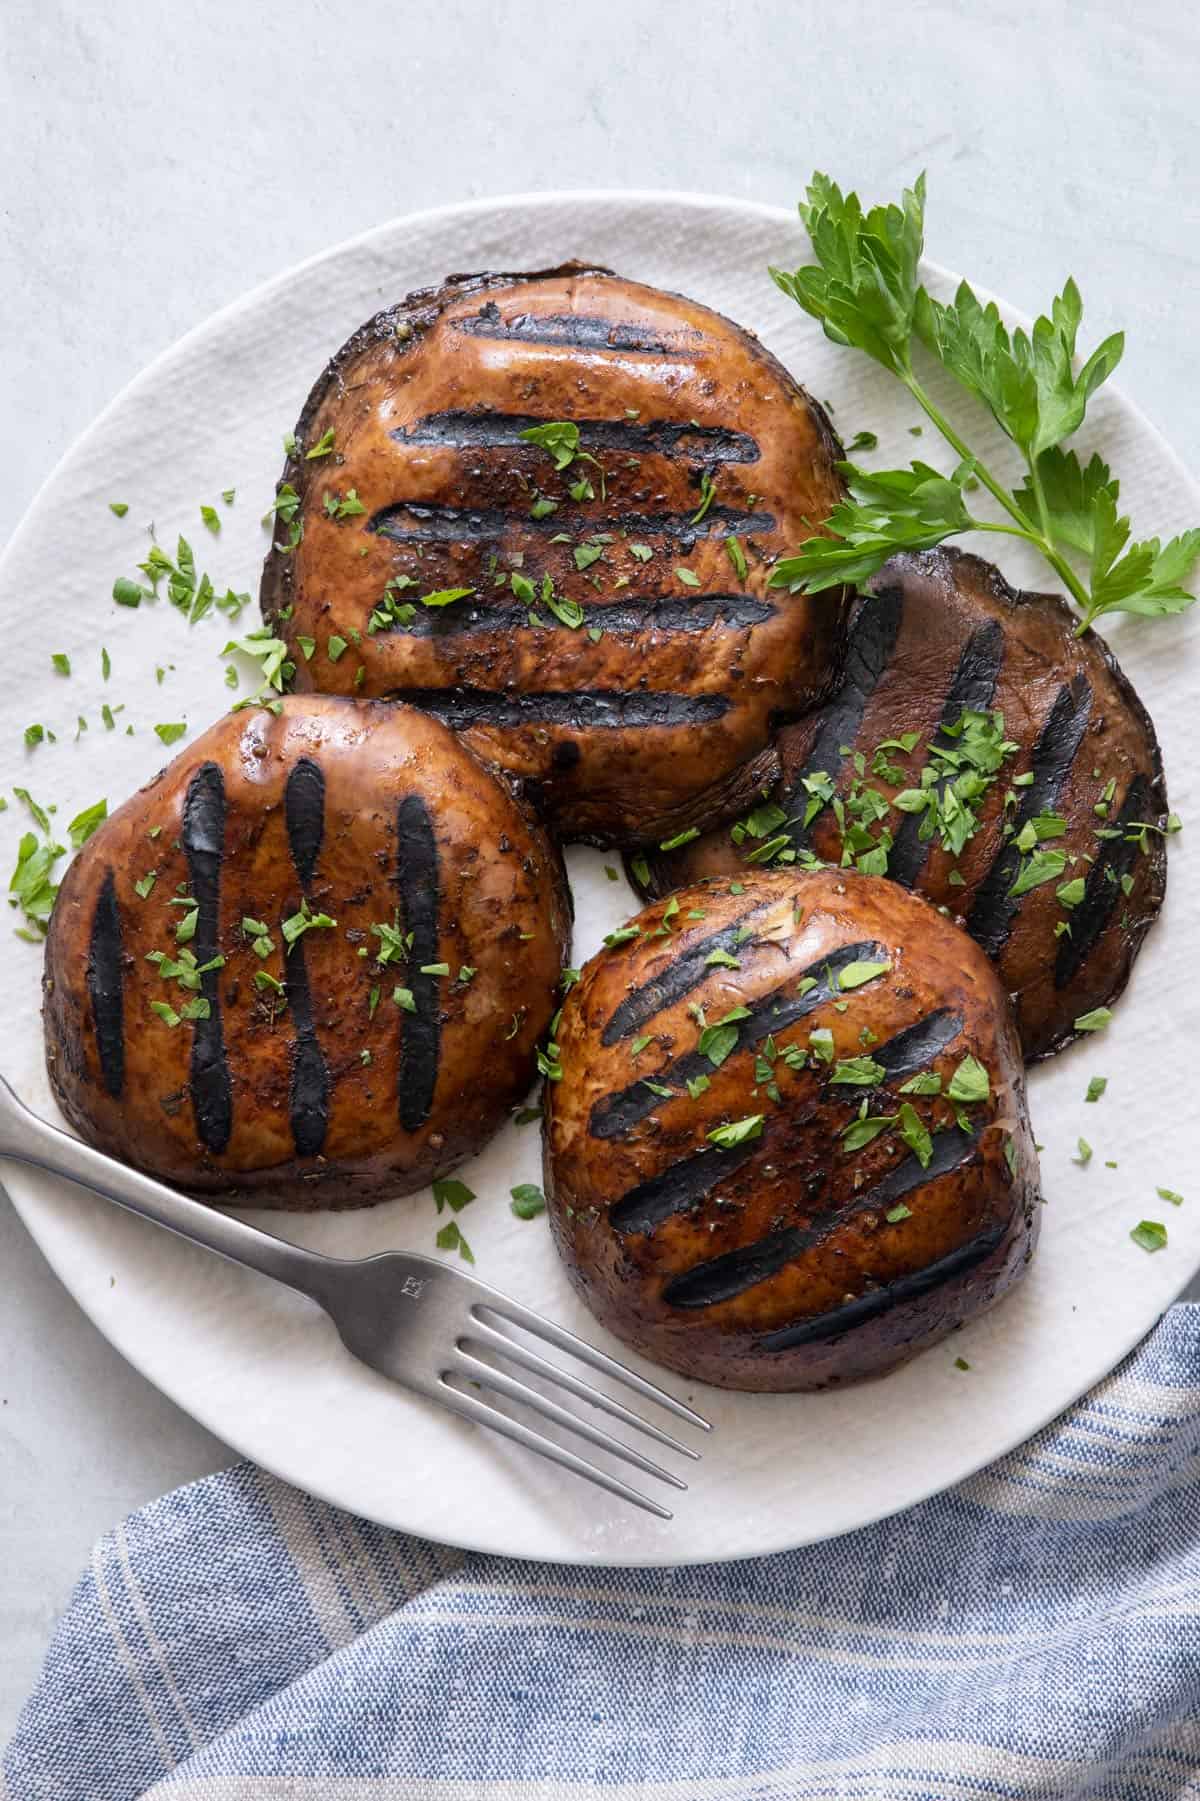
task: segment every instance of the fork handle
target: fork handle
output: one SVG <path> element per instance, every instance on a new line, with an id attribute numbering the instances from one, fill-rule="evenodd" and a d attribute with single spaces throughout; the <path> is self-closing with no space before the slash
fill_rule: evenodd
<path id="1" fill-rule="evenodd" d="M 99 1193 L 114 1203 L 236 1263 L 249 1267 L 321 1301 L 331 1260 L 258 1229 L 234 1215 L 187 1196 L 123 1164 L 32 1113 L 0 1075 L 0 1156 L 26 1163 Z"/>

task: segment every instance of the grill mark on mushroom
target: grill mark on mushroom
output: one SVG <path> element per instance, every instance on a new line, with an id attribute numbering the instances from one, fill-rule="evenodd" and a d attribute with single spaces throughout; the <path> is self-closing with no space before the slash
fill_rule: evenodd
<path id="1" fill-rule="evenodd" d="M 1061 686 L 1036 742 L 1030 762 L 1035 781 L 1024 790 L 1014 821 L 1016 832 L 1030 819 L 1055 807 L 1086 729 L 1092 702 L 1092 690 L 1084 678 L 1078 676 L 1072 684 Z M 989 956 L 997 957 L 1006 943 L 1022 901 L 1009 896 L 1020 865 L 1021 855 L 1012 839 L 1000 851 L 977 891 L 966 927 Z"/>
<path id="2" fill-rule="evenodd" d="M 666 420 L 638 421 L 603 419 L 577 419 L 580 451 L 590 454 L 600 451 L 634 455 L 655 453 L 707 463 L 747 464 L 758 461 L 762 452 L 754 436 L 726 428 Z M 543 459 L 548 455 L 542 447 L 521 437 L 523 432 L 549 423 L 543 416 L 462 410 L 436 412 L 392 430 L 391 436 L 400 443 L 461 449 L 515 448 L 527 450 L 532 458 Z"/>
<path id="3" fill-rule="evenodd" d="M 872 940 L 843 946 L 791 977 L 787 983 L 750 1004 L 749 1016 L 736 1022 L 738 1039 L 731 1056 L 753 1046 L 772 1033 L 785 1029 L 841 993 L 831 979 L 841 968 L 854 961 L 883 961 L 887 955 L 883 947 Z M 641 1080 L 594 1103 L 589 1118 L 589 1135 L 603 1139 L 616 1138 L 663 1105 L 667 1097 L 658 1096 Z M 653 1081 L 684 1091 L 687 1080 L 712 1072 L 713 1066 L 708 1057 L 697 1049 L 674 1060 L 652 1074 Z M 807 977 L 816 984 L 803 995 L 796 994 L 796 986 Z M 871 984 L 853 992 L 867 992 Z"/>
<path id="4" fill-rule="evenodd" d="M 768 1334 L 759 1341 L 759 1348 L 765 1351 L 782 1351 L 826 1339 L 864 1324 L 909 1301 L 920 1298 L 954 1278 L 977 1266 L 998 1249 L 1009 1229 L 1009 1221 L 1001 1220 L 937 1261 L 864 1294 L 840 1307 Z"/>
<path id="5" fill-rule="evenodd" d="M 421 973 L 422 966 L 438 962 L 439 932 L 439 871 L 437 847 L 430 815 L 423 798 L 415 794 L 407 796 L 398 807 L 396 877 L 403 930 L 412 939 L 408 954 L 408 986 L 414 1001 L 415 1012 L 401 1011 L 401 1043 L 398 1074 L 398 1103 L 400 1122 L 406 1131 L 416 1132 L 430 1114 L 437 1081 L 440 1043 L 440 1007 L 437 977 Z"/>
<path id="6" fill-rule="evenodd" d="M 822 712 L 822 723 L 804 764 L 779 802 L 789 816 L 797 813 L 801 816 L 785 828 L 795 848 L 802 848 L 808 842 L 809 830 L 801 821 L 809 796 L 803 785 L 804 778 L 821 772 L 832 778 L 844 763 L 841 747 L 855 743 L 868 702 L 884 673 L 897 643 L 903 611 L 903 592 L 895 586 L 867 599 L 860 609 L 846 651 L 845 671 L 842 686 Z"/>
<path id="7" fill-rule="evenodd" d="M 474 726 L 512 726 L 534 723 L 584 729 L 643 727 L 669 727 L 709 723 L 724 716 L 731 703 L 728 696 L 711 694 L 689 695 L 658 691 L 587 690 L 500 692 L 466 687 L 448 688 L 402 688 L 389 691 L 388 698 L 414 705 L 456 730 Z"/>
<path id="8" fill-rule="evenodd" d="M 550 538 L 564 529 L 558 513 L 534 520 L 523 502 L 519 511 L 498 507 L 466 508 L 448 504 L 410 501 L 382 508 L 370 518 L 367 529 L 398 543 L 461 543 L 500 540 L 519 523 L 522 532 Z M 777 528 L 774 516 L 762 510 L 749 511 L 714 505 L 698 523 L 689 510 L 649 514 L 626 511 L 602 514 L 588 513 L 581 521 L 581 539 L 603 532 L 619 532 L 631 537 L 666 538 L 690 543 L 699 538 L 739 533 L 744 536 L 768 535 Z"/>
<path id="9" fill-rule="evenodd" d="M 888 1081 L 894 1081 L 918 1073 L 950 1045 L 963 1029 L 963 1017 L 949 1008 L 939 1008 L 878 1046 L 871 1046 L 866 1054 L 875 1062 L 883 1066 Z"/>
<path id="10" fill-rule="evenodd" d="M 759 1147 L 757 1141 L 750 1141 L 728 1150 L 708 1148 L 678 1162 L 659 1175 L 639 1184 L 617 1200 L 609 1210 L 609 1220 L 614 1229 L 624 1236 L 651 1233 L 669 1217 L 687 1210 L 707 1197 L 720 1183 L 753 1157 Z"/>
<path id="11" fill-rule="evenodd" d="M 93 1018 L 100 1069 L 106 1092 L 113 1097 L 120 1097 L 124 1085 L 125 1051 L 124 1044 L 123 937 L 113 869 L 108 868 L 92 919 L 86 977 Z"/>
<path id="12" fill-rule="evenodd" d="M 223 774 L 218 764 L 208 761 L 197 770 L 188 785 L 183 810 L 182 844 L 188 865 L 190 892 L 197 906 L 197 923 L 192 946 L 198 963 L 202 965 L 214 959 L 219 953 L 220 875 L 224 852 L 226 801 Z M 209 1017 L 195 1020 L 190 1062 L 190 1089 L 197 1134 L 207 1150 L 219 1156 L 227 1148 L 232 1130 L 232 1091 L 224 1041 L 219 988 L 219 970 L 210 970 L 201 977 L 201 992 L 209 1001 Z"/>
<path id="13" fill-rule="evenodd" d="M 698 632 L 719 625 L 745 629 L 777 616 L 777 609 L 770 601 L 745 594 L 701 593 L 680 595 L 626 596 L 612 602 L 584 594 L 577 597 L 587 615 L 585 625 L 600 627 L 607 633 Z M 557 617 L 543 601 L 535 600 L 530 606 L 505 599 L 499 604 L 465 599 L 442 608 L 417 609 L 415 617 L 402 629 L 409 637 L 438 639 L 479 632 L 510 632 L 531 629 L 578 630 Z M 531 626 L 529 611 L 537 612 L 540 624 Z"/>
<path id="14" fill-rule="evenodd" d="M 288 775 L 285 792 L 285 818 L 292 860 L 302 884 L 307 888 L 311 883 L 324 836 L 325 781 L 321 767 L 309 757 L 299 759 Z"/>
<path id="15" fill-rule="evenodd" d="M 728 926 L 686 945 L 675 959 L 650 981 L 632 989 L 616 1009 L 603 1029 L 600 1042 L 609 1045 L 633 1034 L 649 1020 L 701 984 L 708 975 L 707 958 L 715 952 L 733 953 L 744 926 L 778 906 L 778 901 L 773 898 L 745 911 Z"/>
<path id="16" fill-rule="evenodd" d="M 1069 914 L 1070 934 L 1060 937 L 1056 958 L 1054 978 L 1056 990 L 1066 987 L 1077 973 L 1107 927 L 1119 900 L 1123 898 L 1120 879 L 1129 872 L 1139 851 L 1136 839 L 1126 835 L 1127 829 L 1134 821 L 1148 817 L 1151 800 L 1148 781 L 1139 773 L 1131 783 L 1113 826 L 1123 829 L 1121 839 L 1103 841 L 1104 852 L 1091 867 L 1086 880 L 1083 901 Z"/>
<path id="17" fill-rule="evenodd" d="M 315 1029 L 307 964 L 306 934 L 301 933 L 287 949 L 285 961 L 289 1007 L 295 1029 L 289 1097 L 290 1124 L 297 1154 L 304 1156 L 317 1155 L 323 1147 L 329 1120 L 330 1072 Z M 313 878 L 324 835 L 325 782 L 321 768 L 310 758 L 301 758 L 289 773 L 285 790 L 285 816 L 291 859 L 306 893 Z"/>
<path id="18" fill-rule="evenodd" d="M 1004 631 L 998 620 L 991 620 L 974 630 L 962 650 L 953 680 L 944 702 L 939 725 L 933 740 L 934 747 L 953 750 L 955 741 L 947 733 L 947 728 L 956 725 L 964 709 L 983 711 L 991 705 L 1004 656 Z M 927 860 L 932 839 L 922 841 L 919 835 L 923 815 L 906 814 L 888 856 L 887 876 L 906 887 L 913 888 Z M 953 779 L 952 774 L 939 780 L 935 786 L 940 797 Z"/>
<path id="19" fill-rule="evenodd" d="M 580 314 L 542 314 L 523 312 L 503 316 L 495 302 L 489 301 L 474 315 L 452 320 L 452 329 L 466 335 L 509 342 L 513 341 L 603 351 L 694 357 L 705 340 L 696 330 L 680 330 L 672 342 L 626 321 L 615 322 L 609 317 Z"/>
<path id="20" fill-rule="evenodd" d="M 662 1300 L 671 1306 L 687 1310 L 703 1308 L 732 1298 L 768 1279 L 808 1250 L 823 1244 L 841 1225 L 865 1213 L 893 1205 L 907 1194 L 961 1168 L 975 1156 L 978 1133 L 966 1133 L 957 1127 L 934 1136 L 931 1162 L 924 1169 L 915 1154 L 909 1154 L 868 1191 L 817 1214 L 807 1226 L 784 1229 L 751 1244 L 701 1263 L 673 1278 L 663 1287 Z"/>

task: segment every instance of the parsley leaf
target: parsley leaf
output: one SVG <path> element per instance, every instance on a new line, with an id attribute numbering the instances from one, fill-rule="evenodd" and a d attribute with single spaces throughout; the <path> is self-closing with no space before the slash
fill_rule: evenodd
<path id="1" fill-rule="evenodd" d="M 1117 513 L 1119 485 L 1098 455 L 1084 465 L 1064 444 L 1082 425 L 1090 398 L 1120 364 L 1124 334 L 1112 333 L 1080 362 L 1075 354 L 1084 307 L 1072 279 L 1028 332 L 1006 328 L 994 303 L 983 304 L 965 281 L 948 303 L 934 299 L 918 280 L 924 237 L 924 177 L 895 205 L 864 210 L 857 196 L 815 173 L 800 208 L 816 261 L 791 272 L 771 269 L 776 284 L 821 324 L 832 341 L 862 351 L 896 375 L 955 452 L 959 467 L 946 479 L 924 464 L 869 475 L 851 464 L 843 465 L 851 495 L 824 521 L 825 531 L 775 566 L 772 584 L 814 592 L 844 583 L 866 584 L 896 551 L 931 547 L 949 536 L 980 529 L 1005 532 L 1035 545 L 1067 589 L 1082 615 L 1078 632 L 1113 610 L 1159 617 L 1191 606 L 1195 597 L 1184 585 L 1200 551 L 1200 527 L 1163 544 L 1157 537 L 1130 544 L 1131 522 Z M 915 373 L 911 351 L 919 340 L 961 387 L 985 405 L 1024 461 L 1024 475 L 1013 487 L 974 456 Z M 982 484 L 1007 515 L 1006 523 L 981 522 L 970 515 L 961 494 L 968 482 Z"/>
<path id="2" fill-rule="evenodd" d="M 536 1218 L 546 1210 L 546 1202 L 541 1190 L 536 1184 L 524 1183 L 510 1189 L 510 1210 L 519 1219 L 526 1221 Z"/>
<path id="3" fill-rule="evenodd" d="M 1161 1223 L 1143 1219 L 1130 1233 L 1130 1237 L 1134 1243 L 1147 1252 L 1156 1252 L 1166 1247 L 1168 1240 L 1167 1228 Z"/>
<path id="4" fill-rule="evenodd" d="M 756 1114 L 714 1128 L 707 1133 L 708 1141 L 721 1148 L 732 1148 L 742 1143 L 759 1138 L 762 1134 L 764 1115 Z"/>

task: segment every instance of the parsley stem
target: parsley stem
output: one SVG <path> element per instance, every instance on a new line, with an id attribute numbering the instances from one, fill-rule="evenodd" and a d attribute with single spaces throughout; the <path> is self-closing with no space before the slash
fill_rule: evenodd
<path id="1" fill-rule="evenodd" d="M 1038 503 L 1041 530 L 1037 528 L 1002 485 L 970 450 L 933 402 L 911 370 L 896 371 L 908 391 L 962 460 L 970 462 L 974 472 L 990 493 L 1015 522 L 1015 528 L 975 522 L 976 529 L 1001 531 L 1024 538 L 1035 545 L 1054 570 L 1084 615 L 1075 635 L 1080 636 L 1087 630 L 1093 616 L 1091 597 L 1084 585 L 1050 540 L 1044 493 L 1035 461 L 1027 458 L 1032 488 Z"/>

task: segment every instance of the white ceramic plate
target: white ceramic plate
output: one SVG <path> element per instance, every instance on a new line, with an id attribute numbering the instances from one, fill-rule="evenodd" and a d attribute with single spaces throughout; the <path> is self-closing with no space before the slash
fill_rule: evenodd
<path id="1" fill-rule="evenodd" d="M 91 1318 L 141 1371 L 212 1431 L 283 1478 L 378 1521 L 471 1548 L 544 1559 L 634 1565 L 713 1560 L 773 1551 L 857 1527 L 953 1483 L 1021 1441 L 1107 1371 L 1144 1334 L 1200 1263 L 1200 1193 L 1177 1210 L 1156 1199 L 1155 1186 L 1189 1190 L 1200 1002 L 1194 960 L 1199 834 L 1173 840 L 1169 899 L 1111 1029 L 1030 1075 L 1047 1205 L 1041 1249 L 1027 1281 L 1001 1308 L 884 1381 L 829 1396 L 770 1397 L 719 1393 L 671 1378 L 717 1426 L 672 1524 L 661 1524 L 406 1395 L 354 1362 L 303 1299 L 188 1247 L 87 1195 L 8 1165 L 7 1189 L 53 1266 Z M 166 760 L 152 725 L 182 719 L 197 731 L 230 704 L 219 654 L 228 632 L 216 614 L 190 630 L 165 602 L 133 612 L 112 606 L 111 584 L 144 556 L 150 521 L 168 547 L 182 529 L 216 582 L 255 592 L 266 536 L 259 523 L 281 463 L 280 443 L 324 359 L 372 311 L 452 270 L 541 268 L 576 254 L 701 299 L 752 328 L 834 413 L 844 436 L 876 430 L 880 463 L 920 452 L 948 467 L 936 434 L 907 435 L 919 418 L 899 386 L 854 353 L 837 350 L 767 279 L 766 265 L 804 260 L 806 243 L 792 215 L 735 201 L 660 193 L 523 196 L 418 215 L 386 226 L 276 280 L 183 339 L 120 396 L 51 475 L 0 563 L 0 615 L 6 623 L 0 775 L 11 809 L 0 822 L 0 848 L 11 866 L 23 820 L 14 782 L 59 805 L 60 822 L 104 793 L 114 806 Z M 508 1211 L 510 1185 L 540 1178 L 537 1129 L 509 1128 L 462 1174 L 480 1197 L 463 1217 L 482 1277 L 620 1353 L 577 1304 L 555 1259 L 545 1221 L 518 1223 Z M 1158 723 L 1175 808 L 1194 821 L 1198 626 L 1183 620 L 1118 623 L 1111 638 Z M 1094 404 L 1082 446 L 1101 445 L 1123 478 L 1123 497 L 1141 531 L 1172 532 L 1200 518 L 1200 493 L 1130 402 L 1106 389 Z M 347 1256 L 396 1246 L 431 1251 L 436 1220 L 428 1193 L 357 1214 L 263 1219 L 311 1246 Z M 54 1117 L 41 1062 L 38 950 L 10 939 L 0 967 L 4 1067 L 33 1106 Z M 628 889 L 605 879 L 601 854 L 581 849 L 568 857 L 578 913 L 573 961 L 580 963 L 633 907 Z M 969 401 L 946 394 L 950 406 L 1004 467 L 1012 458 Z M 1148 1256 L 1129 1242 L 1129 1228 L 1144 1216 L 1167 1219 L 1170 1247 Z M 1043 573 L 1000 540 L 1009 578 L 1037 584 Z M 56 729 L 58 742 L 25 751 L 22 729 L 36 720 Z M 200 502 L 216 505 L 225 523 L 216 541 L 199 522 Z M 1110 1078 L 1102 1103 L 1082 1103 L 1089 1076 Z M 1096 1149 L 1086 1170 L 1070 1161 L 1081 1131 Z M 51 652 L 70 654 L 71 679 L 51 673 Z M 102 701 L 124 706 L 111 732 L 101 725 Z M 111 679 L 100 679 L 100 645 L 112 654 Z M 110 514 L 108 500 L 129 502 L 125 520 Z M 78 713 L 90 729 L 73 742 Z"/>

